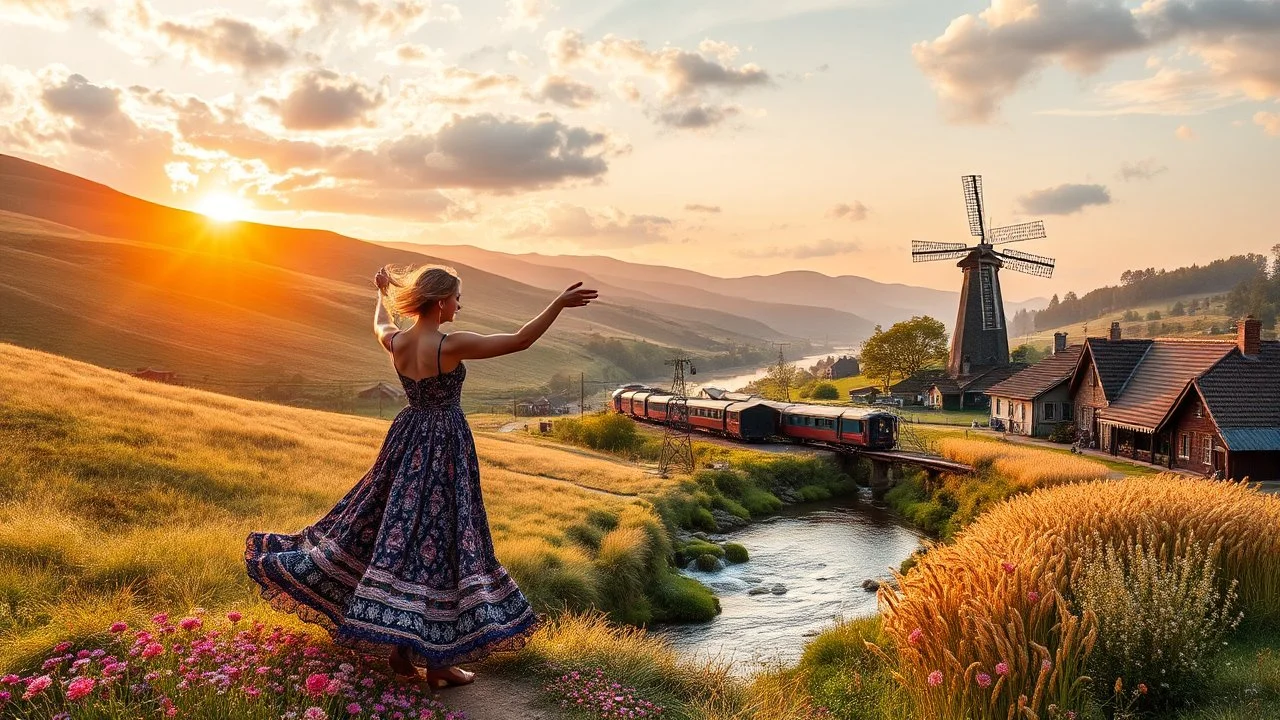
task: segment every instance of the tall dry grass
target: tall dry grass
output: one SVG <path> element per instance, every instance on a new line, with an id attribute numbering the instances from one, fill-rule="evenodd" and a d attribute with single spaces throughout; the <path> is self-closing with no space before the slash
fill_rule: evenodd
<path id="1" fill-rule="evenodd" d="M 1096 619 L 1089 610 L 1080 611 L 1071 590 L 1082 571 L 1083 558 L 1096 543 L 1120 548 L 1140 535 L 1148 546 L 1175 548 L 1191 536 L 1201 543 L 1220 543 L 1218 579 L 1225 583 L 1233 582 L 1247 622 L 1280 622 L 1280 498 L 1264 495 L 1244 485 L 1165 475 L 1110 482 L 1094 482 L 1038 490 L 992 507 L 950 545 L 936 547 L 900 580 L 900 590 L 881 589 L 884 627 L 892 648 L 885 653 L 917 707 L 917 717 L 933 719 L 1048 717 L 1051 704 L 1060 712 L 1085 710 L 1090 704 L 1090 682 L 1084 672 L 1097 635 Z"/>
<path id="2" fill-rule="evenodd" d="M 115 620 L 142 620 L 155 611 L 237 608 L 291 624 L 261 603 L 243 568 L 244 539 L 251 530 L 296 532 L 320 517 L 361 478 L 377 454 L 388 422 L 265 404 L 149 382 L 42 353 L 0 344 L 0 669 L 20 666 L 59 641 L 96 634 Z M 631 548 L 641 555 L 629 564 L 615 557 L 602 565 L 595 550 L 572 543 L 566 531 L 594 519 L 632 528 L 661 528 L 649 502 L 613 493 L 660 493 L 666 483 L 614 460 L 478 436 L 485 500 L 499 557 L 542 610 L 567 605 L 585 608 L 607 599 L 617 579 L 605 566 L 653 568 L 653 557 L 665 551 L 657 541 Z M 629 588 L 644 584 L 628 576 Z"/>
<path id="3" fill-rule="evenodd" d="M 968 464 L 980 469 L 988 469 L 1005 477 L 1023 489 L 1077 482 L 1084 482 L 1106 478 L 1110 471 L 1105 465 L 1089 459 L 1065 456 L 1061 454 L 1036 448 L 996 442 L 967 440 L 958 438 L 943 438 L 938 441 L 939 452 L 949 459 Z"/>

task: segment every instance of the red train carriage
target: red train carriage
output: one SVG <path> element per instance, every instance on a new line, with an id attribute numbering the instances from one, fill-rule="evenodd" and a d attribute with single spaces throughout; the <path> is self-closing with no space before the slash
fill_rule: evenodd
<path id="1" fill-rule="evenodd" d="M 779 409 L 780 417 L 779 434 L 794 440 L 853 446 L 871 449 L 891 449 L 897 444 L 897 417 L 882 411 L 811 405 L 790 405 Z"/>

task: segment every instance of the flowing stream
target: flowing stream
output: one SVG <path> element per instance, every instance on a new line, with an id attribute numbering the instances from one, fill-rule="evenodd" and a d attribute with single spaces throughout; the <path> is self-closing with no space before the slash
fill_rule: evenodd
<path id="1" fill-rule="evenodd" d="M 774 661 L 792 664 L 801 656 L 805 642 L 840 618 L 852 618 L 877 612 L 876 595 L 861 588 L 866 578 L 884 578 L 918 547 L 922 536 L 885 510 L 874 507 L 868 500 L 844 500 L 785 507 L 779 514 L 730 533 L 710 535 L 711 541 L 740 543 L 746 547 L 751 560 L 713 572 L 684 571 L 715 590 L 724 611 L 709 623 L 665 626 L 654 630 L 683 654 L 732 660 L 736 674 L 747 675 Z M 786 587 L 785 594 L 750 594 L 751 588 L 773 588 L 776 584 Z"/>

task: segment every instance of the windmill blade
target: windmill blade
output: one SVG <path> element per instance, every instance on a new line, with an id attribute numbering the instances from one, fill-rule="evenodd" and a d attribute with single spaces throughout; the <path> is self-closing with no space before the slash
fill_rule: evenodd
<path id="1" fill-rule="evenodd" d="M 1048 278 L 1052 276 L 1055 263 L 1054 259 L 1013 250 L 1001 250 L 992 252 L 1002 259 L 1002 267 L 1031 275 Z"/>
<path id="2" fill-rule="evenodd" d="M 982 180 L 981 175 L 968 175 L 962 177 L 962 182 L 971 235 L 981 238 L 985 235 L 983 223 L 983 203 Z"/>
<path id="3" fill-rule="evenodd" d="M 962 243 L 954 243 L 912 240 L 912 257 L 914 262 L 922 262 L 964 258 L 972 249 Z"/>
<path id="4" fill-rule="evenodd" d="M 1004 244 L 1036 239 L 1042 239 L 1047 237 L 1043 220 L 991 229 L 987 237 L 989 245 Z"/>

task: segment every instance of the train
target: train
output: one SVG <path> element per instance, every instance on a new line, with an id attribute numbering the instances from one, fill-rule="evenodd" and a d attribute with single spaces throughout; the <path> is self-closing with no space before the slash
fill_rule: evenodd
<path id="1" fill-rule="evenodd" d="M 763 442 L 778 439 L 799 443 L 855 450 L 891 450 L 898 444 L 898 417 L 882 410 L 771 401 L 756 396 L 730 394 L 723 399 L 697 397 L 686 399 L 688 424 L 695 430 L 747 443 Z M 640 420 L 666 425 L 672 413 L 670 405 L 675 396 L 658 389 L 629 386 L 614 391 L 611 396 L 612 411 Z"/>

